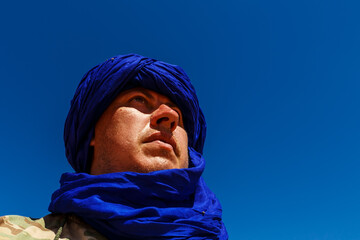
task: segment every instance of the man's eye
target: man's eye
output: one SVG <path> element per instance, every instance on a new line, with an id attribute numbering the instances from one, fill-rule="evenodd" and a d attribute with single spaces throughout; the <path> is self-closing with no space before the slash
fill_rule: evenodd
<path id="1" fill-rule="evenodd" d="M 135 96 L 137 97 L 133 97 L 130 101 L 131 102 L 142 103 L 146 103 L 146 99 L 144 97 L 140 96 Z"/>

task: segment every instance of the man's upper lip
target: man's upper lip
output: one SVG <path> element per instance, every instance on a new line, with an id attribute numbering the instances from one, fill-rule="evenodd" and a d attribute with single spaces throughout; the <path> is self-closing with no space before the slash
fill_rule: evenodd
<path id="1" fill-rule="evenodd" d="M 176 154 L 176 143 L 172 137 L 168 137 L 164 134 L 160 132 L 156 132 L 158 133 L 154 133 L 144 140 L 145 143 L 154 141 L 159 140 L 169 144 L 172 146 Z"/>

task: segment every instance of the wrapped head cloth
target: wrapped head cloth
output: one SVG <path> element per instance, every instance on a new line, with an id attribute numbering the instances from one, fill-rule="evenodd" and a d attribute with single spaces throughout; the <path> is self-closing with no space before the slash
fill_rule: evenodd
<path id="1" fill-rule="evenodd" d="M 195 90 L 185 72 L 180 67 L 135 54 L 128 55 L 122 55 L 111 58 L 89 70 L 82 79 L 71 102 L 71 107 L 65 123 L 64 137 L 67 159 L 76 172 L 88 172 L 91 165 L 91 153 L 89 145 L 94 133 L 95 126 L 99 118 L 120 92 L 136 87 L 143 87 L 157 92 L 168 97 L 172 101 L 180 108 L 184 117 L 184 123 L 188 136 L 188 146 L 202 155 L 206 132 L 206 125 L 204 116 L 200 108 Z M 189 168 L 193 164 L 189 162 Z"/>

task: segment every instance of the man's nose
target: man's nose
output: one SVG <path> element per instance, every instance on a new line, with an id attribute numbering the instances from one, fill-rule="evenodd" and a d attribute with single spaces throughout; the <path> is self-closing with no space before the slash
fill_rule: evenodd
<path id="1" fill-rule="evenodd" d="M 179 123 L 179 114 L 173 109 L 167 105 L 163 104 L 162 104 L 151 114 L 150 121 L 150 126 L 161 131 L 169 131 L 173 132 L 175 130 Z"/>

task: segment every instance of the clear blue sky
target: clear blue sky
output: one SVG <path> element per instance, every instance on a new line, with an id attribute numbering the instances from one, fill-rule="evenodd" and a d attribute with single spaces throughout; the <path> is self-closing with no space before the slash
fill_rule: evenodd
<path id="1" fill-rule="evenodd" d="M 236 0 L 230 1 L 140 1 L 108 0 L 100 1 L 20 1 L 4 2 L 0 9 L 1 34 L 0 41 L 0 62 L 1 82 L 0 107 L 1 111 L 0 126 L 1 171 L 0 180 L 0 215 L 14 214 L 38 217 L 46 215 L 51 193 L 58 188 L 58 181 L 61 173 L 72 170 L 66 161 L 62 139 L 63 125 L 73 93 L 82 76 L 88 69 L 114 55 L 134 52 L 182 66 L 193 81 L 208 123 L 208 135 L 205 147 L 207 166 L 204 176 L 208 184 L 222 202 L 224 220 L 231 239 L 262 240 L 351 240 L 360 239 L 360 180 L 359 176 L 360 162 L 360 115 L 359 111 L 360 95 L 360 1 L 311 0 L 295 1 Z"/>

